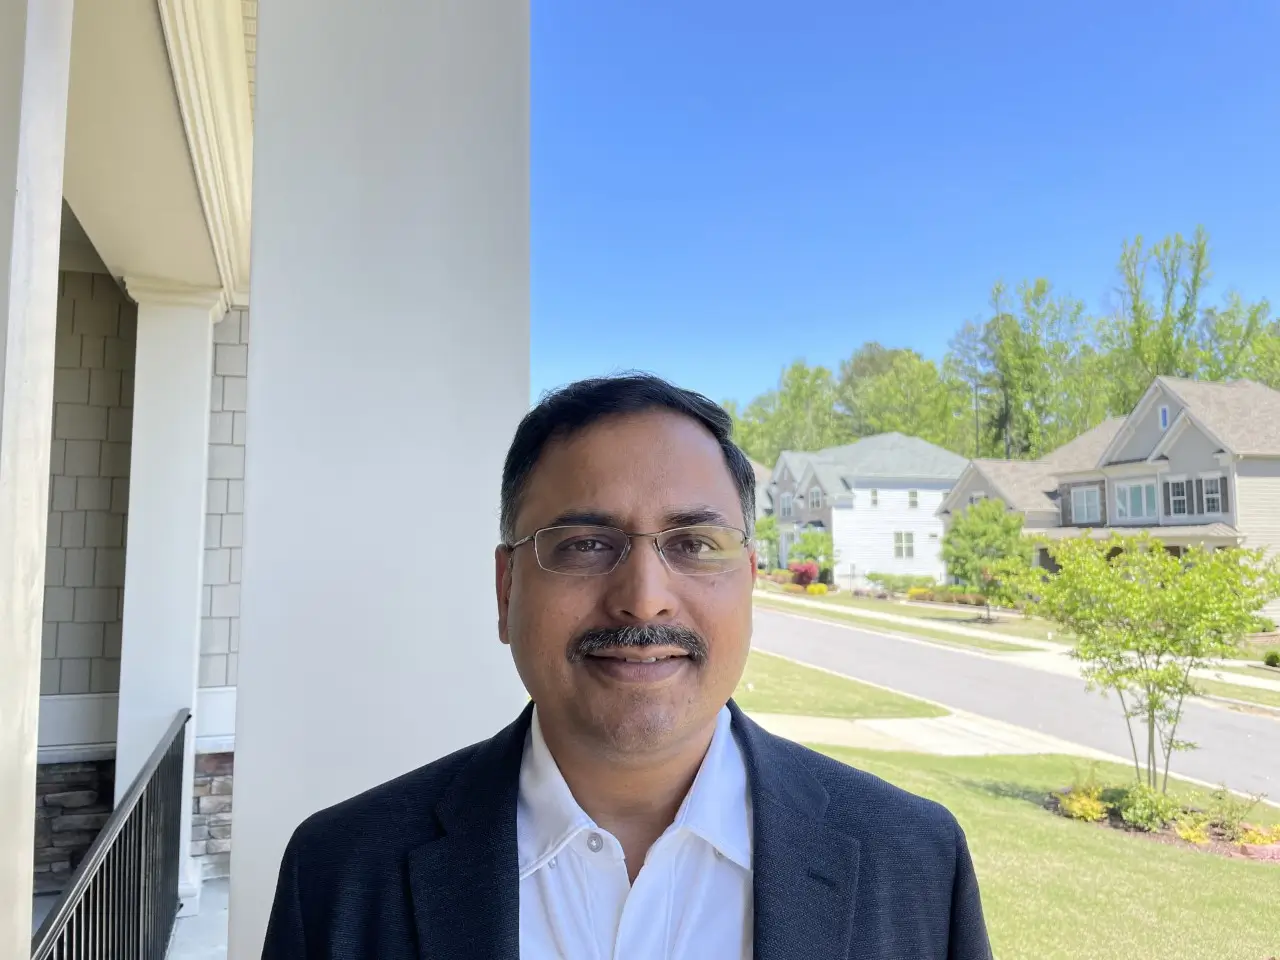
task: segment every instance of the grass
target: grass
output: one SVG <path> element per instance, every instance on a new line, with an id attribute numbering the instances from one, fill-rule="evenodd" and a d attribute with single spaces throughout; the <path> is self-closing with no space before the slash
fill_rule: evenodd
<path id="1" fill-rule="evenodd" d="M 1245 860 L 1227 859 L 1061 818 L 1038 806 L 1048 791 L 1066 786 L 1086 767 L 1081 761 L 1059 756 L 955 758 L 823 748 L 823 752 L 948 806 L 965 829 L 978 874 L 995 955 L 1002 960 L 1167 960 L 1263 960 L 1280 952 L 1280 867 Z M 1123 785 L 1133 779 L 1132 769 L 1101 763 L 1097 768 L 1100 781 Z M 1275 822 L 1275 811 L 1263 809 L 1251 813 L 1250 821 Z"/>
<path id="2" fill-rule="evenodd" d="M 927 626 L 908 627 L 857 615 L 856 611 L 839 608 L 833 604 L 831 609 L 824 609 L 814 606 L 799 606 L 758 594 L 755 598 L 756 604 L 767 609 L 794 614 L 798 612 L 820 618 L 870 628 L 879 632 L 927 640 L 949 646 L 979 649 L 1000 653 L 1028 652 L 1037 648 L 1004 641 L 931 630 Z"/>
<path id="3" fill-rule="evenodd" d="M 834 674 L 814 669 L 768 653 L 753 651 L 749 656 L 745 672 L 733 699 L 745 711 L 845 718 L 909 718 L 945 716 L 948 711 L 925 702 Z"/>
<path id="4" fill-rule="evenodd" d="M 1280 669 L 1267 667 L 1259 663 L 1242 666 L 1215 666 L 1210 669 L 1222 672 L 1233 673 L 1272 680 L 1280 684 Z"/>
<path id="5" fill-rule="evenodd" d="M 1201 691 L 1209 695 L 1234 699 L 1276 708 L 1280 708 L 1280 690 L 1272 690 L 1214 680 L 1197 678 L 1193 682 Z"/>

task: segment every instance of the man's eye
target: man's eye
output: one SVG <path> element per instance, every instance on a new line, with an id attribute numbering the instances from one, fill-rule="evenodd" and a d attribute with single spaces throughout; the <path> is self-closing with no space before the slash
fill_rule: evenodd
<path id="1" fill-rule="evenodd" d="M 702 538 L 688 537 L 677 541 L 673 544 L 669 545 L 667 549 L 674 549 L 678 552 L 691 556 L 697 556 L 716 549 L 714 544 Z"/>
<path id="2" fill-rule="evenodd" d="M 611 545 L 604 541 L 596 539 L 580 539 L 568 545 L 570 549 L 583 553 L 598 552 L 612 549 Z"/>

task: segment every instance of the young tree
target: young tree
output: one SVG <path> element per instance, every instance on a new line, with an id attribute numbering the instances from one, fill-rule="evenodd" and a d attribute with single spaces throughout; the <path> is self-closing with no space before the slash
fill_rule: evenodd
<path id="1" fill-rule="evenodd" d="M 779 562 L 779 547 L 780 537 L 775 516 L 769 515 L 757 520 L 755 527 L 755 539 L 760 548 L 762 558 L 769 569 L 775 569 Z"/>
<path id="2" fill-rule="evenodd" d="M 1251 629 L 1258 610 L 1280 594 L 1280 568 L 1259 551 L 1194 547 L 1177 557 L 1149 534 L 1129 538 L 1117 535 L 1103 542 L 1080 536 L 1047 545 L 1060 570 L 1025 586 L 1034 597 L 1029 609 L 1060 624 L 1078 638 L 1074 656 L 1084 664 L 1083 674 L 1091 688 L 1114 691 L 1122 707 L 1130 738 L 1137 779 L 1152 789 L 1166 790 L 1172 752 L 1195 747 L 1177 736 L 1186 697 L 1197 692 L 1192 672 L 1231 652 Z M 1135 720 L 1146 726 L 1142 750 Z"/>
<path id="3" fill-rule="evenodd" d="M 833 566 L 835 553 L 832 534 L 814 530 L 804 530 L 789 551 L 789 560 L 802 562 L 807 561 L 812 561 L 818 564 L 820 568 Z"/>
<path id="4" fill-rule="evenodd" d="M 726 405 L 734 419 L 734 437 L 739 446 L 750 456 L 767 465 L 774 465 L 781 450 L 816 450 L 849 442 L 853 439 L 847 420 L 836 408 L 835 380 L 830 370 L 821 366 L 810 367 L 802 361 L 796 361 L 783 371 L 777 388 L 757 397 L 740 412 L 733 403 Z"/>
<path id="5" fill-rule="evenodd" d="M 1019 571 L 1029 565 L 1033 550 L 1033 543 L 1022 534 L 1023 519 L 1020 514 L 1008 511 L 1001 500 L 988 498 L 972 505 L 956 516 L 943 540 L 942 555 L 949 574 L 959 582 L 982 593 L 987 599 L 987 619 L 991 619 L 990 602 L 994 599 L 1010 602 L 1018 598 L 1019 585 L 1022 581 Z"/>

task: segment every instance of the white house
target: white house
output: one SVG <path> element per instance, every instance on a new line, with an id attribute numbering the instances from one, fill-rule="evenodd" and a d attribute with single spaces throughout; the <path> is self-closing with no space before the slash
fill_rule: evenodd
<path id="1" fill-rule="evenodd" d="M 836 552 L 835 576 L 841 585 L 863 584 L 867 573 L 895 573 L 943 577 L 940 548 L 943 525 L 935 512 L 968 463 L 966 459 L 921 439 L 895 432 L 863 438 L 854 443 L 813 452 L 783 451 L 775 465 L 771 487 L 784 561 L 789 547 L 806 530 L 830 531 Z"/>
<path id="2" fill-rule="evenodd" d="M 61 836 L 75 841 L 127 807 L 135 777 L 158 792 L 141 809 L 166 827 L 120 834 L 146 845 L 157 927 L 167 925 L 177 902 L 197 912 L 203 875 L 230 865 L 230 960 L 259 956 L 280 857 L 292 829 L 310 813 L 488 735 L 512 720 L 526 701 L 508 654 L 496 639 L 491 571 L 497 511 L 501 459 L 529 397 L 529 11 L 527 2 L 299 0 L 254 0 L 0 0 L 0 573 L 0 958 L 30 956 L 33 874 L 53 875 L 57 848 L 37 852 L 36 792 L 54 766 L 74 761 L 94 807 Z M 136 928 L 138 859 L 118 858 L 96 876 L 92 937 Z M 141 955 L 95 939 L 83 956 Z M 457 462 L 468 463 L 467 508 L 458 510 Z M 440 545 L 464 576 L 440 573 Z M 234 847 L 227 821 L 234 763 Z"/>
<path id="3" fill-rule="evenodd" d="M 941 555 L 941 541 L 945 527 L 936 512 L 950 489 L 952 481 L 923 478 L 868 478 L 857 482 L 854 489 L 837 499 L 832 509 L 832 533 L 836 554 L 835 575 L 838 585 L 849 588 L 866 585 L 868 573 L 926 576 L 942 582 L 945 577 L 945 567 Z"/>

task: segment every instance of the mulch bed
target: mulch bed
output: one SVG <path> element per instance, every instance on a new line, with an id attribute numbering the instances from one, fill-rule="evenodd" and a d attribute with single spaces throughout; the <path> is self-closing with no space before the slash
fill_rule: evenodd
<path id="1" fill-rule="evenodd" d="M 1102 829 L 1115 830 L 1167 845 L 1232 859 L 1246 859 L 1280 865 L 1280 843 L 1264 844 L 1247 844 L 1230 840 L 1218 826 L 1208 826 L 1209 842 L 1198 844 L 1184 840 L 1177 835 L 1172 824 L 1158 831 L 1145 831 L 1127 824 L 1117 811 L 1111 810 L 1105 819 L 1088 824 Z M 1059 794 L 1051 794 L 1045 799 L 1044 808 L 1058 815 L 1066 817 L 1060 808 Z"/>

